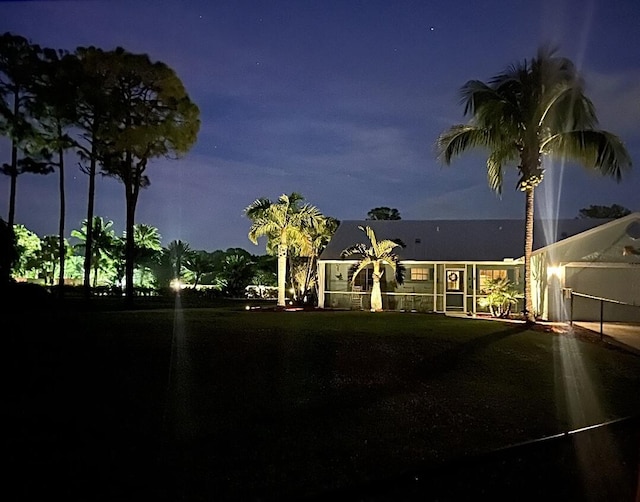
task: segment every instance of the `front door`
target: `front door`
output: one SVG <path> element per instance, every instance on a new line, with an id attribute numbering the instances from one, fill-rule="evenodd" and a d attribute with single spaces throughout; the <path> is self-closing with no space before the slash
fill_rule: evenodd
<path id="1" fill-rule="evenodd" d="M 446 286 L 445 303 L 445 311 L 450 312 L 465 312 L 465 282 L 464 277 L 465 269 L 449 268 L 445 270 L 445 282 Z"/>

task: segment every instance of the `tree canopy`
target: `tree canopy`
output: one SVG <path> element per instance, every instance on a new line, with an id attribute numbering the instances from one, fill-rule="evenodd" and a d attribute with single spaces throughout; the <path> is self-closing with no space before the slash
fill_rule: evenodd
<path id="1" fill-rule="evenodd" d="M 399 211 L 395 208 L 391 208 L 383 206 L 371 209 L 367 214 L 367 220 L 400 220 L 401 218 Z"/>
<path id="2" fill-rule="evenodd" d="M 617 204 L 613 204 L 609 206 L 599 205 L 591 205 L 587 208 L 583 208 L 579 210 L 579 214 L 580 218 L 619 218 L 631 214 L 631 210 L 623 206 Z"/>

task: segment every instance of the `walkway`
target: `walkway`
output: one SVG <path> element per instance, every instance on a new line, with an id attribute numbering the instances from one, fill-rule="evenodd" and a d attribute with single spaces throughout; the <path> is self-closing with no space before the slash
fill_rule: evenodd
<path id="1" fill-rule="evenodd" d="M 612 344 L 621 346 L 630 351 L 640 355 L 640 323 L 604 322 L 602 326 L 602 334 L 604 339 Z M 574 321 L 573 325 L 593 332 L 597 335 L 601 334 L 600 322 Z M 554 326 L 561 330 L 571 330 L 569 323 L 563 322 L 558 322 L 538 321 L 538 324 L 549 326 Z M 512 320 L 498 319 L 490 317 L 482 317 L 481 319 L 493 320 L 507 322 L 523 322 L 516 320 Z M 469 317 L 465 314 L 456 314 L 447 313 L 452 317 Z"/>
<path id="2" fill-rule="evenodd" d="M 602 325 L 602 334 L 616 343 L 623 345 L 631 350 L 640 354 L 640 323 L 631 323 L 605 322 Z M 600 335 L 601 330 L 601 326 L 599 322 L 574 321 L 574 325 L 587 329 Z"/>

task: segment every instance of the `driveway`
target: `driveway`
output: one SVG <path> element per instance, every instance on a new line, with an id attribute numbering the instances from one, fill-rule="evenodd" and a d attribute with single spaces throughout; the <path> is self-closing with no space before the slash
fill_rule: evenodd
<path id="1" fill-rule="evenodd" d="M 640 353 L 640 323 L 628 323 L 604 322 L 602 325 L 602 334 L 616 343 L 621 344 L 635 352 Z M 601 326 L 599 322 L 574 321 L 574 325 L 587 329 L 596 333 L 601 333 Z"/>

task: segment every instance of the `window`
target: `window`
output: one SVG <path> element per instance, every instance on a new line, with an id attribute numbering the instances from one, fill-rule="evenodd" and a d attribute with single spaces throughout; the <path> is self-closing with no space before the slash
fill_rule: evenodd
<path id="1" fill-rule="evenodd" d="M 369 291 L 373 284 L 373 274 L 372 276 L 373 270 L 370 268 L 365 268 L 358 273 L 354 282 L 354 288 L 358 286 L 360 291 Z"/>
<path id="2" fill-rule="evenodd" d="M 481 294 L 485 294 L 487 293 L 486 289 L 489 281 L 498 279 L 507 278 L 508 276 L 506 269 L 487 269 L 478 271 L 479 277 L 479 289 Z"/>
<path id="3" fill-rule="evenodd" d="M 462 271 L 456 270 L 446 270 L 446 288 L 447 292 L 452 291 L 462 291 Z"/>
<path id="4" fill-rule="evenodd" d="M 430 268 L 410 268 L 410 281 L 426 281 L 430 280 Z"/>

